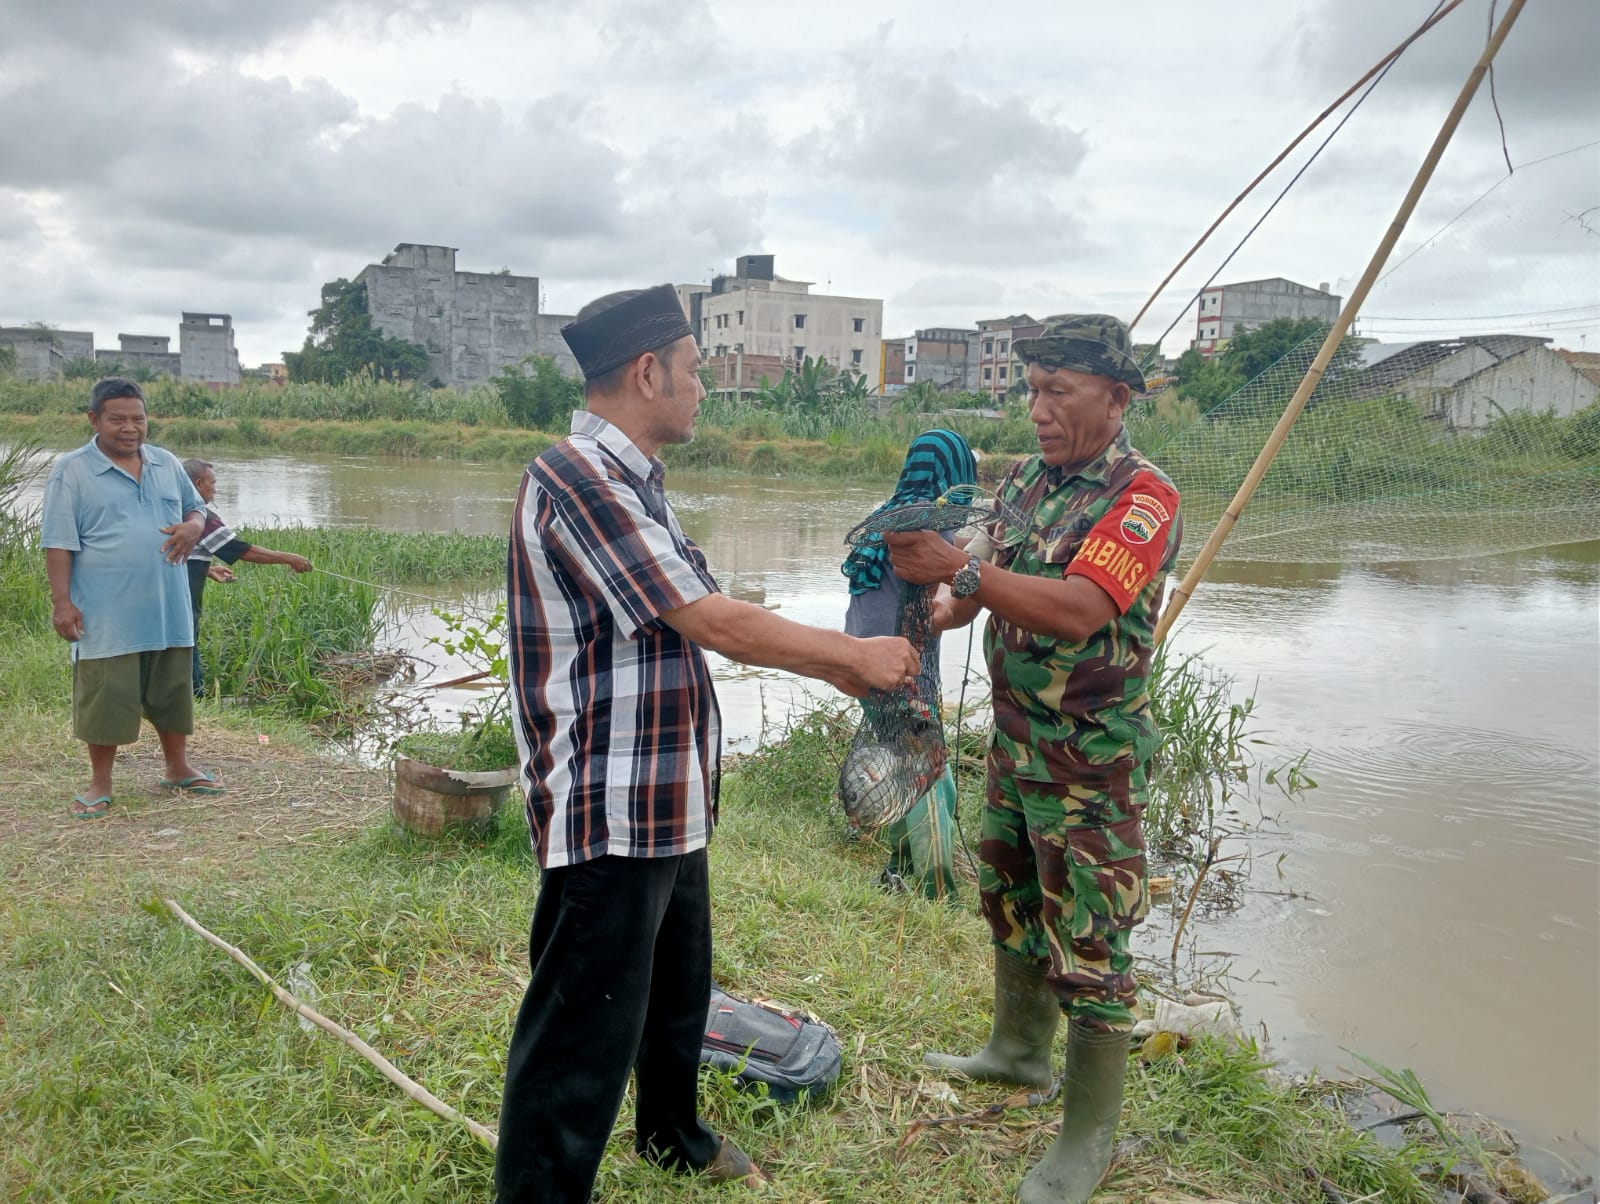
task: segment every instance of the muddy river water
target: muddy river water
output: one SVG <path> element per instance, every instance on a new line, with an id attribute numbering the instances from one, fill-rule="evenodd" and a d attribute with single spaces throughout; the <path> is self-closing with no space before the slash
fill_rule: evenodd
<path id="1" fill-rule="evenodd" d="M 1266 760 L 1309 750 L 1306 768 L 1320 785 L 1297 802 L 1272 804 L 1280 822 L 1252 837 L 1257 890 L 1239 912 L 1206 922 L 1197 946 L 1232 975 L 1229 989 L 1276 1055 L 1297 1066 L 1358 1069 L 1344 1047 L 1418 1072 L 1442 1106 L 1482 1111 L 1513 1127 L 1548 1169 L 1554 1156 L 1593 1172 L 1600 1129 L 1600 543 L 1469 560 L 1380 565 L 1219 564 L 1187 610 L 1174 644 L 1203 655 L 1257 699 L 1256 732 L 1273 743 Z M 806 481 L 763 481 L 673 473 L 668 484 L 680 517 L 729 593 L 775 605 L 795 620 L 842 625 L 841 535 L 882 497 L 882 487 Z M 218 505 L 232 521 L 504 533 L 520 468 L 334 458 L 255 458 L 219 453 Z M 749 747 L 805 698 L 829 693 L 778 673 L 716 665 L 730 748 Z M 414 602 L 398 609 L 396 635 L 415 643 L 433 620 Z M 967 640 L 945 639 L 945 681 L 953 698 L 961 682 Z M 1148 953 L 1169 945 L 1173 917 L 1157 914 L 1143 932 Z"/>

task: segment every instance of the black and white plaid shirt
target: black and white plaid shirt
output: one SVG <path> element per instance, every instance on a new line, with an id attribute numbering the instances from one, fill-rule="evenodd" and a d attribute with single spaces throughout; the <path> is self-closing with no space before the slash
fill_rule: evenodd
<path id="1" fill-rule="evenodd" d="M 658 617 L 718 590 L 701 552 L 684 534 L 664 494 L 662 462 L 646 457 L 619 429 L 589 412 L 574 413 L 570 436 L 538 456 L 524 476 L 514 512 L 508 562 L 508 631 L 514 724 L 522 757 L 522 782 L 536 855 L 546 869 L 575 864 L 606 854 L 635 857 L 675 856 L 705 846 L 716 818 L 721 718 L 704 652 Z"/>

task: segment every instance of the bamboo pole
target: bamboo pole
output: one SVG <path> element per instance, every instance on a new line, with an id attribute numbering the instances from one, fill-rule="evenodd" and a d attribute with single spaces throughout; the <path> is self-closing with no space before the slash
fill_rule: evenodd
<path id="1" fill-rule="evenodd" d="M 491 1151 L 497 1147 L 497 1133 L 465 1116 L 435 1096 L 396 1067 L 381 1054 L 357 1036 L 304 1003 L 280 986 L 247 955 L 202 926 L 172 899 L 165 899 L 164 904 L 178 921 L 247 969 L 253 976 L 266 986 L 281 1003 L 316 1026 L 338 1038 L 374 1066 L 410 1098 L 443 1118 L 463 1125 Z"/>
<path id="2" fill-rule="evenodd" d="M 1160 283 L 1129 324 L 1130 334 L 1173 279 L 1199 250 L 1217 229 L 1272 171 L 1331 114 L 1361 87 L 1400 56 L 1409 46 L 1461 4 L 1463 0 L 1450 0 L 1447 4 L 1424 21 L 1413 33 L 1391 50 L 1322 111 L 1234 198 Z"/>
<path id="3" fill-rule="evenodd" d="M 1263 478 L 1360 309 L 1394 247 L 1483 78 L 1527 0 L 1513 0 L 1467 78 L 1383 238 L 1352 293 L 1252 467 L 1164 611 L 1154 633 L 1154 643 L 1162 642 L 1206 572 Z"/>

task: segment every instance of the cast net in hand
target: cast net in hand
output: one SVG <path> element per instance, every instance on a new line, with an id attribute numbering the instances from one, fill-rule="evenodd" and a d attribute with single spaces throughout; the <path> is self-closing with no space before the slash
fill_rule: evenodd
<path id="1" fill-rule="evenodd" d="M 943 774 L 947 758 L 943 727 L 937 639 L 931 624 L 935 586 L 902 585 L 896 632 L 920 650 L 920 669 L 913 683 L 892 691 L 873 690 L 862 702 L 863 716 L 839 771 L 838 792 L 850 824 L 870 832 L 902 819 Z M 845 542 L 855 548 L 881 539 L 885 532 L 930 531 L 946 533 L 992 521 L 997 515 L 997 501 L 977 486 L 958 486 L 934 501 L 911 503 L 878 511 L 849 532 Z M 1026 521 L 1006 507 L 1003 516 L 1008 524 L 1023 525 Z"/>

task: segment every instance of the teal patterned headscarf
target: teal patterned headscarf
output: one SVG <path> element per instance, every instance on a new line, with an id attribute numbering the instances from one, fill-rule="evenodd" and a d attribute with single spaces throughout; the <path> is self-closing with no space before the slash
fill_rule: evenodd
<path id="1" fill-rule="evenodd" d="M 888 500 L 874 510 L 873 515 L 899 505 L 936 500 L 954 486 L 976 484 L 976 457 L 962 435 L 943 429 L 934 429 L 919 435 L 911 444 L 894 493 Z M 847 556 L 840 570 L 850 580 L 849 593 L 860 594 L 878 588 L 888 567 L 887 551 L 880 534 L 873 534 Z"/>

